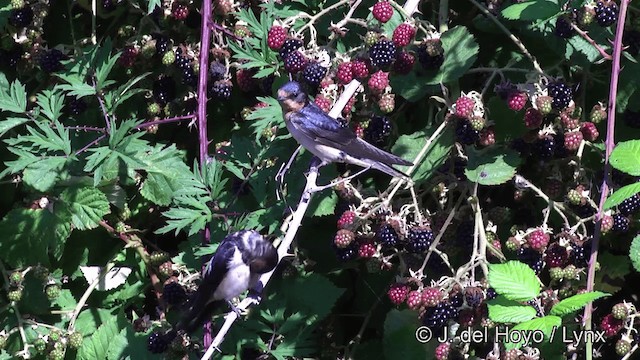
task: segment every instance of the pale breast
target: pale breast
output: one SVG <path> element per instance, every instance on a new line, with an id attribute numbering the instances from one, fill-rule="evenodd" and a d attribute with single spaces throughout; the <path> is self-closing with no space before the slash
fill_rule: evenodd
<path id="1" fill-rule="evenodd" d="M 213 300 L 230 300 L 238 296 L 248 289 L 251 275 L 249 267 L 242 261 L 242 256 L 239 250 L 235 249 L 233 257 L 230 260 L 228 264 L 228 271 L 213 295 Z"/>

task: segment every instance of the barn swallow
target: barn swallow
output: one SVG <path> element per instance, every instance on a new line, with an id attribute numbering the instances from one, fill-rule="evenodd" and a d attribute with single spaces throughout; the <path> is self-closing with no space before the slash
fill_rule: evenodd
<path id="1" fill-rule="evenodd" d="M 410 180 L 406 174 L 392 167 L 392 165 L 412 166 L 412 163 L 378 148 L 359 138 L 351 128 L 342 124 L 325 113 L 314 103 L 309 98 L 298 82 L 290 81 L 281 87 L 277 93 L 277 98 L 281 106 L 286 126 L 290 133 L 300 145 L 320 159 L 320 166 L 335 162 L 347 163 L 359 166 L 366 169 L 373 168 L 392 176 Z"/>

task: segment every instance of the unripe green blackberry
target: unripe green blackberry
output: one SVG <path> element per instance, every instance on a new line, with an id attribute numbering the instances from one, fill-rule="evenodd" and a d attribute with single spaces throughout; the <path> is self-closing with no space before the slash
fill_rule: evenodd
<path id="1" fill-rule="evenodd" d="M 24 279 L 22 272 L 18 271 L 13 271 L 9 276 L 9 281 L 11 286 L 17 286 L 21 284 Z"/>
<path id="2" fill-rule="evenodd" d="M 61 289 L 59 285 L 57 284 L 50 284 L 45 287 L 45 293 L 48 299 L 50 300 L 54 300 L 60 295 Z"/>
<path id="3" fill-rule="evenodd" d="M 563 277 L 567 279 L 572 280 L 577 278 L 579 274 L 579 270 L 577 269 L 575 265 L 567 265 L 563 270 L 564 275 Z"/>
<path id="4" fill-rule="evenodd" d="M 25 4 L 24 0 L 12 0 L 10 1 L 12 9 L 20 9 L 24 7 L 25 5 Z"/>
<path id="5" fill-rule="evenodd" d="M 558 267 L 554 267 L 549 270 L 550 277 L 552 281 L 559 281 L 563 279 L 564 275 L 564 271 L 562 268 Z"/>
<path id="6" fill-rule="evenodd" d="M 33 344 L 35 349 L 40 353 L 44 352 L 46 349 L 47 343 L 43 338 L 39 338 L 35 340 Z"/>
<path id="7" fill-rule="evenodd" d="M 166 66 L 170 65 L 174 63 L 176 58 L 175 52 L 172 50 L 170 50 L 163 54 L 162 59 L 162 63 Z"/>
<path id="8" fill-rule="evenodd" d="M 366 33 L 364 39 L 364 43 L 369 46 L 370 46 L 374 45 L 377 41 L 379 39 L 380 35 L 379 33 L 372 31 L 370 31 Z"/>
<path id="9" fill-rule="evenodd" d="M 48 338 L 52 343 L 58 342 L 61 338 L 61 333 L 56 328 L 49 333 Z"/>
<path id="10" fill-rule="evenodd" d="M 115 226 L 114 229 L 117 233 L 125 233 L 127 230 L 126 225 L 124 222 L 120 221 L 118 221 Z"/>
<path id="11" fill-rule="evenodd" d="M 65 353 L 64 349 L 53 348 L 55 349 L 51 350 L 47 356 L 47 359 L 50 360 L 64 360 Z"/>
<path id="12" fill-rule="evenodd" d="M 616 342 L 615 347 L 616 354 L 620 356 L 625 356 L 631 349 L 631 343 L 626 339 L 621 339 Z"/>
<path id="13" fill-rule="evenodd" d="M 160 113 L 161 109 L 159 104 L 155 102 L 151 103 L 150 103 L 147 108 L 147 111 L 149 115 L 154 116 L 158 115 Z"/>
<path id="14" fill-rule="evenodd" d="M 158 266 L 167 261 L 171 258 L 170 257 L 168 253 L 163 251 L 157 251 L 150 254 L 149 259 L 151 265 Z"/>
<path id="15" fill-rule="evenodd" d="M 158 269 L 160 274 L 166 277 L 172 276 L 174 272 L 173 267 L 173 265 L 171 261 L 167 261 L 160 265 Z"/>
<path id="16" fill-rule="evenodd" d="M 125 203 L 123 208 L 120 214 L 120 218 L 125 221 L 131 218 L 132 214 L 131 210 L 128 205 L 128 204 Z"/>
<path id="17" fill-rule="evenodd" d="M 629 314 L 629 308 L 623 303 L 618 303 L 612 307 L 612 312 L 611 312 L 614 318 L 622 320 L 622 319 L 626 319 Z"/>
<path id="18" fill-rule="evenodd" d="M 68 343 L 71 348 L 75 348 L 75 349 L 79 348 L 82 344 L 83 340 L 83 336 L 80 332 L 74 331 L 70 333 L 67 336 Z"/>
<path id="19" fill-rule="evenodd" d="M 4 349 L 6 347 L 7 341 L 7 335 L 3 334 L 0 334 L 0 349 Z"/>
<path id="20" fill-rule="evenodd" d="M 23 294 L 23 290 L 21 286 L 19 287 L 10 289 L 7 293 L 7 297 L 9 301 L 14 302 L 19 302 L 21 299 Z"/>

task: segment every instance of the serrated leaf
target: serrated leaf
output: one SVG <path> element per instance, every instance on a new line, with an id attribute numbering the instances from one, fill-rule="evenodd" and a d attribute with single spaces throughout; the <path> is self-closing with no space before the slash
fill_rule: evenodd
<path id="1" fill-rule="evenodd" d="M 586 57 L 587 61 L 592 62 L 596 61 L 601 56 L 598 50 L 591 44 L 581 36 L 573 36 L 567 40 L 567 49 L 572 48 L 576 51 L 582 54 Z"/>
<path id="2" fill-rule="evenodd" d="M 317 194 L 321 196 L 315 196 L 310 205 L 310 211 L 308 211 L 308 215 L 316 217 L 321 216 L 325 216 L 334 214 L 334 209 L 338 202 L 337 196 L 335 192 L 331 192 L 329 196 L 325 196 Z"/>
<path id="3" fill-rule="evenodd" d="M 545 1 L 535 0 L 537 1 L 532 1 L 511 5 L 502 10 L 501 14 L 505 18 L 511 20 L 517 20 L 528 21 L 532 20 L 545 19 L 556 14 L 560 11 L 558 4 L 551 1 Z"/>
<path id="4" fill-rule="evenodd" d="M 634 183 L 625 186 L 617 190 L 606 199 L 604 206 L 604 210 L 609 209 L 621 203 L 625 200 L 631 197 L 640 192 L 640 183 Z"/>
<path id="5" fill-rule="evenodd" d="M 64 97 L 61 93 L 54 91 L 49 90 L 45 90 L 37 95 L 37 102 L 41 109 L 42 114 L 44 114 L 49 120 L 54 121 L 58 119 L 62 113 L 62 109 L 64 105 Z"/>
<path id="6" fill-rule="evenodd" d="M 505 183 L 515 176 L 517 166 L 520 164 L 520 158 L 515 150 L 492 147 L 485 150 L 475 151 L 469 150 L 469 159 L 465 173 L 469 180 L 482 185 L 497 185 Z"/>
<path id="7" fill-rule="evenodd" d="M 499 294 L 510 300 L 525 302 L 534 298 L 540 293 L 540 283 L 534 271 L 526 264 L 516 261 L 510 261 L 503 264 L 489 264 L 489 283 L 496 291 Z"/>
<path id="8" fill-rule="evenodd" d="M 140 193 L 147 199 L 159 205 L 169 205 L 176 191 L 182 189 L 185 185 L 183 180 L 187 180 L 190 174 L 189 167 L 183 162 L 184 152 L 179 150 L 173 145 L 166 147 L 159 145 L 142 153 L 137 154 L 136 158 L 140 159 L 146 165 L 140 169 L 147 172 L 147 177 L 142 186 Z"/>
<path id="9" fill-rule="evenodd" d="M 453 129 L 447 127 L 432 143 L 429 147 L 424 157 L 411 176 L 415 183 L 419 183 L 427 181 L 435 172 L 438 167 L 444 163 L 454 143 L 454 136 Z M 395 143 L 392 148 L 391 152 L 396 155 L 409 161 L 413 161 L 431 135 L 435 131 L 434 127 L 427 132 L 419 131 L 409 135 L 402 135 Z M 401 171 L 405 171 L 409 167 L 397 166 Z"/>
<path id="10" fill-rule="evenodd" d="M 3 136 L 10 130 L 17 126 L 21 125 L 30 121 L 30 119 L 26 118 L 22 118 L 10 117 L 8 118 L 0 121 L 0 137 Z"/>
<path id="11" fill-rule="evenodd" d="M 340 296 L 344 293 L 344 289 L 338 288 L 329 280 L 326 277 L 312 272 L 309 276 L 297 278 L 290 286 L 288 295 L 291 303 L 300 307 L 300 311 L 308 317 L 311 316 L 317 321 L 324 319 L 329 313 Z"/>
<path id="12" fill-rule="evenodd" d="M 502 323 L 519 323 L 533 319 L 536 315 L 536 309 L 531 306 L 521 304 L 515 301 L 508 300 L 500 295 L 499 297 L 487 303 L 490 319 L 495 322 Z"/>
<path id="13" fill-rule="evenodd" d="M 523 340 L 516 343 L 509 342 L 505 344 L 506 351 L 507 350 L 518 348 L 527 344 L 524 343 L 524 337 L 526 334 L 530 334 L 535 331 L 541 331 L 544 335 L 544 339 L 549 339 L 551 335 L 561 326 L 563 320 L 559 317 L 550 315 L 539 318 L 536 318 L 526 322 L 517 325 L 510 329 L 511 333 L 515 331 L 523 335 Z M 528 344 L 532 346 L 536 344 Z"/>
<path id="14" fill-rule="evenodd" d="M 629 252 L 629 257 L 635 270 L 640 273 L 640 235 L 637 235 L 632 241 Z"/>
<path id="15" fill-rule="evenodd" d="M 614 255 L 609 252 L 600 252 L 598 256 L 598 262 L 600 263 L 601 267 L 606 269 L 606 271 L 601 273 L 610 279 L 620 279 L 624 277 L 629 274 L 631 270 L 629 257 L 625 255 Z"/>
<path id="16" fill-rule="evenodd" d="M 562 317 L 582 308 L 590 302 L 600 298 L 609 296 L 611 295 L 602 292 L 596 291 L 595 292 L 591 292 L 574 295 L 570 297 L 564 299 L 559 302 L 553 306 L 549 314 L 552 315 L 561 316 Z"/>
<path id="17" fill-rule="evenodd" d="M 0 87 L 0 111 L 7 111 L 17 113 L 21 113 L 25 112 L 27 103 L 25 86 L 17 80 L 12 82 L 8 88 Z M 8 83 L 3 74 L 3 82 Z"/>
<path id="18" fill-rule="evenodd" d="M 610 164 L 616 169 L 633 176 L 640 176 L 640 140 L 631 140 L 618 143 L 612 152 L 610 158 Z"/>
<path id="19" fill-rule="evenodd" d="M 384 326 L 383 344 L 385 359 L 428 359 L 427 353 L 425 348 L 420 342 L 416 341 L 415 334 L 419 324 L 414 312 L 410 310 L 399 310 L 393 309 L 387 313 Z"/>
<path id="20" fill-rule="evenodd" d="M 72 215 L 72 220 L 74 227 L 80 230 L 86 230 L 96 228 L 105 215 L 110 213 L 109 203 L 105 194 L 95 188 L 86 187 L 84 188 L 67 188 L 60 196 L 61 201 L 67 206 L 69 211 Z"/>
<path id="21" fill-rule="evenodd" d="M 59 175 L 61 171 L 68 159 L 68 158 L 60 156 L 51 156 L 53 157 L 44 158 L 28 165 L 24 170 L 22 180 L 28 185 L 41 192 L 47 192 L 54 186 L 59 179 Z"/>
<path id="22" fill-rule="evenodd" d="M 92 334 L 90 338 L 84 340 L 83 344 L 78 351 L 78 358 L 84 360 L 107 359 L 107 355 L 109 350 L 112 339 L 118 336 L 121 330 L 126 324 L 126 322 L 121 315 L 111 317 L 108 321 L 107 321 L 98 327 L 98 329 Z"/>

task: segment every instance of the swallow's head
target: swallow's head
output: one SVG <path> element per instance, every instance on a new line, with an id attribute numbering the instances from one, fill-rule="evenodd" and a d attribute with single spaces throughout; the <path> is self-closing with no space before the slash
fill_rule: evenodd
<path id="1" fill-rule="evenodd" d="M 280 88 L 277 93 L 277 98 L 279 102 L 285 111 L 297 111 L 305 105 L 307 99 L 307 95 L 300 84 L 294 81 L 290 81 L 281 87 Z"/>

